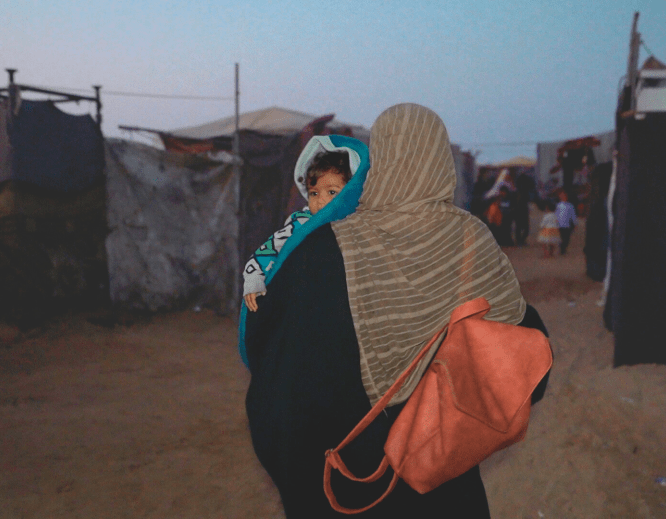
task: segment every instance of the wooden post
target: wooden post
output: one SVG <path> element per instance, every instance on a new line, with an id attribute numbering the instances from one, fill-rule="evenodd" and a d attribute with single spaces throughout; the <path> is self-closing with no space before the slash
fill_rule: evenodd
<path id="1" fill-rule="evenodd" d="M 15 110 L 17 106 L 17 88 L 14 81 L 14 76 L 18 69 L 7 68 L 6 70 L 9 76 L 8 92 L 9 98 L 9 113 L 10 123 L 13 118 L 15 114 Z"/>
<path id="2" fill-rule="evenodd" d="M 634 15 L 630 39 L 630 44 L 627 75 L 627 81 L 630 88 L 630 106 L 629 110 L 633 111 L 636 107 L 636 87 L 638 62 L 641 38 L 640 33 L 637 32 L 637 25 L 639 16 L 639 12 L 637 10 Z"/>
<path id="3" fill-rule="evenodd" d="M 234 190 L 237 220 L 236 253 L 230 256 L 229 260 L 233 265 L 233 271 L 235 275 L 232 284 L 230 301 L 227 302 L 228 306 L 228 311 L 234 315 L 241 301 L 242 293 L 242 271 L 243 265 L 241 257 L 244 252 L 245 240 L 244 212 L 242 207 L 241 192 L 242 192 L 240 146 L 239 109 L 240 94 L 239 89 L 239 64 L 235 62 L 235 128 L 232 148 L 233 160 Z"/>
<path id="4" fill-rule="evenodd" d="M 102 106 L 100 93 L 101 85 L 93 85 L 95 92 L 96 102 L 96 121 L 101 133 L 101 129 L 102 119 L 101 110 Z"/>
<path id="5" fill-rule="evenodd" d="M 235 128 L 233 144 L 233 155 L 237 157 L 239 154 L 239 136 L 239 71 L 239 66 L 237 62 L 235 65 Z"/>

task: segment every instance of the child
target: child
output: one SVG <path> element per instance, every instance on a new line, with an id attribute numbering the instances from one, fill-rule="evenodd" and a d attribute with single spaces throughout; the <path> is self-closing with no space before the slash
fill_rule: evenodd
<path id="1" fill-rule="evenodd" d="M 568 247 L 571 235 L 577 222 L 574 205 L 568 201 L 568 196 L 565 191 L 561 191 L 559 195 L 560 202 L 558 203 L 556 208 L 557 218 L 561 240 L 560 245 L 560 252 L 562 255 L 566 254 L 567 247 Z"/>
<path id="2" fill-rule="evenodd" d="M 289 237 L 312 216 L 321 210 L 341 191 L 353 175 L 352 167 L 347 151 L 339 150 L 325 150 L 317 152 L 308 162 L 307 155 L 314 149 L 321 148 L 321 143 L 315 136 L 304 150 L 296 166 L 295 181 L 301 193 L 308 201 L 308 206 L 301 211 L 297 211 L 288 217 L 283 228 L 272 235 L 253 255 L 246 265 L 244 271 L 244 300 L 249 311 L 257 311 L 258 307 L 256 299 L 258 295 L 266 295 L 265 274 L 271 269 L 278 254 Z M 300 160 L 305 156 L 306 160 Z"/>
<path id="3" fill-rule="evenodd" d="M 537 239 L 543 246 L 544 258 L 554 257 L 555 246 L 559 244 L 561 240 L 559 227 L 557 217 L 555 213 L 555 206 L 553 202 L 549 200 L 546 204 L 546 213 L 543 217 Z"/>
<path id="4" fill-rule="evenodd" d="M 484 215 L 488 226 L 496 240 L 499 242 L 500 238 L 500 231 L 502 223 L 502 214 L 500 206 L 500 202 L 497 196 L 490 204 L 486 210 Z"/>

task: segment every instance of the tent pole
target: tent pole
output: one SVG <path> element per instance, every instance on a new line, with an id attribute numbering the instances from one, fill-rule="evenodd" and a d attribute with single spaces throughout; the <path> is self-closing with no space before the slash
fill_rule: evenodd
<path id="1" fill-rule="evenodd" d="M 639 16 L 639 12 L 637 10 L 634 14 L 630 39 L 630 46 L 628 64 L 627 78 L 630 88 L 630 110 L 634 110 L 636 106 L 636 84 L 638 63 L 641 37 L 637 30 L 637 25 Z"/>
<path id="2" fill-rule="evenodd" d="M 8 92 L 9 98 L 9 116 L 10 122 L 14 115 L 15 110 L 17 105 L 17 88 L 14 81 L 14 75 L 17 71 L 17 69 L 7 68 L 6 70 L 9 76 Z"/>
<path id="3" fill-rule="evenodd" d="M 237 62 L 235 65 L 235 129 L 233 145 L 233 154 L 238 157 L 239 151 L 239 66 Z"/>
<path id="4" fill-rule="evenodd" d="M 241 205 L 241 177 L 240 154 L 239 103 L 239 64 L 235 62 L 235 129 L 232 147 L 233 159 L 233 172 L 235 180 L 235 196 L 236 210 L 238 218 L 238 234 L 236 243 L 237 251 L 233 259 L 235 264 L 233 269 L 235 273 L 232 291 L 232 300 L 230 306 L 230 310 L 236 308 L 240 304 L 241 292 L 241 272 L 242 265 L 240 257 L 244 249 L 244 230 L 243 213 Z"/>
<path id="5" fill-rule="evenodd" d="M 95 92 L 96 114 L 96 121 L 101 132 L 102 117 L 101 112 L 102 105 L 100 93 L 101 85 L 93 85 Z"/>

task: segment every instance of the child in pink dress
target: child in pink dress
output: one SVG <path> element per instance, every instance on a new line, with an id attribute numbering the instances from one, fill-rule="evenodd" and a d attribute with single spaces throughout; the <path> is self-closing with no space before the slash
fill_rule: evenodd
<path id="1" fill-rule="evenodd" d="M 546 213 L 542 219 L 539 232 L 536 240 L 543 245 L 544 258 L 554 257 L 555 247 L 560 244 L 561 240 L 559 226 L 557 216 L 555 212 L 555 208 L 553 203 L 549 201 L 546 206 Z"/>

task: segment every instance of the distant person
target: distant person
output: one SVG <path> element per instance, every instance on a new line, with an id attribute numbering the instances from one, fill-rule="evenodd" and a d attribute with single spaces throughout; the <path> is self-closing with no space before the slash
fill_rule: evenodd
<path id="1" fill-rule="evenodd" d="M 484 213 L 484 220 L 496 241 L 500 242 L 500 236 L 502 221 L 502 213 L 500 207 L 499 197 L 497 197 L 491 201 Z"/>
<path id="2" fill-rule="evenodd" d="M 569 244 L 571 235 L 577 223 L 575 209 L 572 203 L 568 202 L 568 196 L 566 191 L 561 191 L 559 195 L 560 202 L 556 205 L 556 212 L 561 240 L 560 247 L 560 254 L 565 255 Z"/>
<path id="3" fill-rule="evenodd" d="M 543 217 L 540 226 L 540 230 L 536 240 L 543 245 L 544 258 L 549 258 L 554 256 L 555 247 L 561 243 L 560 229 L 557 217 L 555 213 L 555 203 L 549 199 L 546 203 L 546 212 Z"/>
<path id="4" fill-rule="evenodd" d="M 512 235 L 512 226 L 514 218 L 514 203 L 512 194 L 507 185 L 503 185 L 499 191 L 499 208 L 502 215 L 502 219 L 499 230 L 499 237 L 498 241 L 500 246 L 514 246 L 514 241 Z"/>
<path id="5" fill-rule="evenodd" d="M 330 140 L 325 137 L 313 137 L 305 147 L 297 163 L 294 176 L 297 187 L 309 204 L 300 211 L 296 211 L 288 217 L 283 228 L 274 233 L 266 242 L 257 249 L 245 266 L 243 273 L 244 280 L 243 297 L 248 310 L 255 312 L 258 308 L 257 297 L 266 294 L 265 276 L 273 266 L 281 249 L 294 232 L 331 201 L 344 187 L 351 178 L 359 164 L 351 166 L 348 152 L 343 150 L 327 149 L 331 147 Z"/>
<path id="6" fill-rule="evenodd" d="M 516 244 L 519 246 L 525 245 L 529 232 L 529 207 L 530 193 L 533 186 L 533 181 L 528 175 L 522 174 L 516 179 L 515 211 L 514 215 Z"/>

